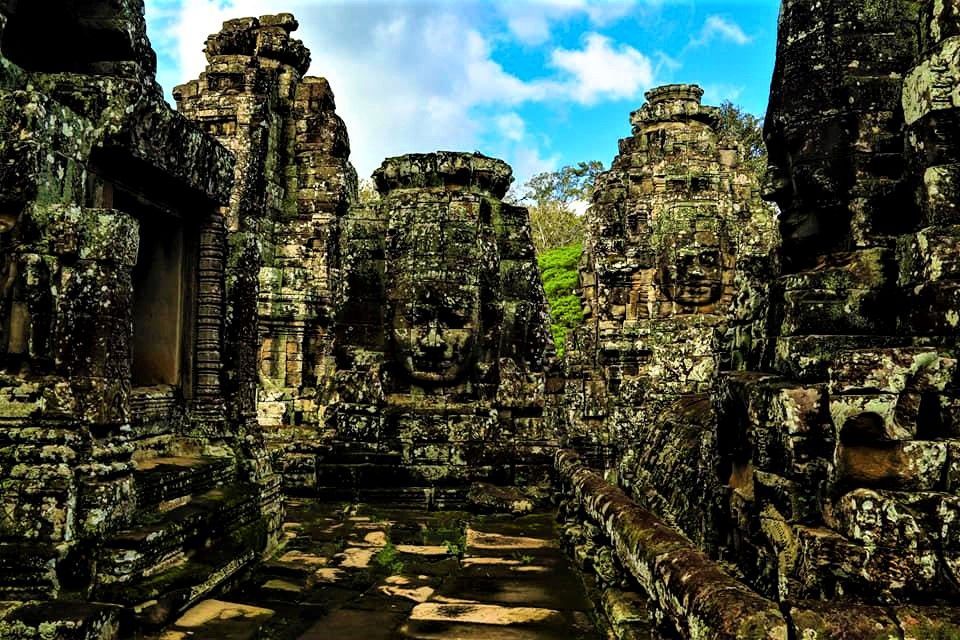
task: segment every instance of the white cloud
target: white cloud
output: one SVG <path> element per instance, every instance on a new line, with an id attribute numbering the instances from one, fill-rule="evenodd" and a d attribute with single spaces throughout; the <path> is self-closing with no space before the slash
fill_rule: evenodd
<path id="1" fill-rule="evenodd" d="M 635 97 L 643 88 L 652 85 L 654 77 L 654 66 L 649 58 L 634 48 L 626 45 L 615 46 L 609 38 L 596 33 L 589 33 L 585 38 L 585 48 L 581 50 L 570 50 L 558 49 L 553 52 L 551 64 L 573 75 L 569 87 L 575 99 L 582 104 L 592 104 L 604 98 L 618 99 Z"/>
<path id="2" fill-rule="evenodd" d="M 707 17 L 701 30 L 699 36 L 691 39 L 690 46 L 696 47 L 705 46 L 718 39 L 742 46 L 751 43 L 753 38 L 745 33 L 739 25 L 719 15 L 712 15 Z"/>
<path id="3" fill-rule="evenodd" d="M 637 0 L 533 0 L 522 2 L 515 0 L 502 0 L 498 4 L 511 34 L 521 42 L 530 46 L 542 44 L 550 40 L 553 24 L 584 15 L 593 26 L 605 26 L 630 14 L 637 4 Z"/>
<path id="4" fill-rule="evenodd" d="M 570 202 L 569 201 L 568 205 L 576 215 L 581 216 L 585 215 L 590 207 L 591 206 L 591 202 L 584 200 L 574 200 Z"/>
<path id="5" fill-rule="evenodd" d="M 159 78 L 167 89 L 200 75 L 206 64 L 202 49 L 207 36 L 218 31 L 225 19 L 290 10 L 299 18 L 300 28 L 295 34 L 312 50 L 311 74 L 327 77 L 336 95 L 338 112 L 348 125 L 352 150 L 351 159 L 362 177 L 367 176 L 388 156 L 441 149 L 478 150 L 504 158 L 514 166 L 519 181 L 535 173 L 556 168 L 560 156 L 550 152 L 548 139 L 532 135 L 517 110 L 529 103 L 594 105 L 598 100 L 636 98 L 653 83 L 654 69 L 649 59 L 632 47 L 620 45 L 597 33 L 589 34 L 581 49 L 547 51 L 552 66 L 541 77 L 520 78 L 495 59 L 496 25 L 484 5 L 467 3 L 337 3 L 318 0 L 147 0 L 149 33 L 165 62 Z M 627 11 L 633 2 L 605 3 L 598 0 L 543 0 L 537 5 L 555 11 L 578 12 L 594 22 L 612 18 Z"/>
<path id="6" fill-rule="evenodd" d="M 526 126 L 524 121 L 516 112 L 510 112 L 499 116 L 496 121 L 497 126 L 502 136 L 507 139 L 513 141 L 519 141 L 523 139 L 526 134 Z"/>
<path id="7" fill-rule="evenodd" d="M 735 102 L 739 99 L 743 92 L 744 86 L 721 83 L 712 83 L 703 85 L 704 93 L 704 101 L 709 104 L 719 104 L 726 101 Z"/>
<path id="8" fill-rule="evenodd" d="M 553 171 L 559 168 L 560 162 L 559 154 L 542 155 L 545 153 L 538 147 L 520 143 L 506 150 L 512 159 L 516 186 L 521 189 L 530 178 L 540 173 Z"/>

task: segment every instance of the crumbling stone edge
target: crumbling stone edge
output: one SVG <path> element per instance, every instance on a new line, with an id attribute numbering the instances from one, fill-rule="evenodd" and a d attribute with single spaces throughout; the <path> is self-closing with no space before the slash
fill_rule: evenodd
<path id="1" fill-rule="evenodd" d="M 623 491 L 604 480 L 602 476 L 585 466 L 575 452 L 561 449 L 556 456 L 556 467 L 562 482 L 586 513 L 609 537 L 618 557 L 647 593 L 653 602 L 683 636 L 692 639 L 752 639 L 787 640 L 788 624 L 776 603 L 761 596 L 730 576 L 688 540 L 651 513 L 634 503 Z"/>
<path id="2" fill-rule="evenodd" d="M 577 452 L 561 449 L 556 454 L 555 465 L 565 497 L 572 502 L 608 536 L 617 557 L 646 593 L 659 621 L 675 628 L 681 637 L 698 640 L 784 640 L 791 638 L 826 640 L 837 638 L 886 638 L 908 640 L 928 638 L 960 638 L 960 608 L 931 606 L 871 606 L 837 602 L 808 601 L 779 604 L 762 596 L 732 576 L 685 537 L 584 464 Z"/>

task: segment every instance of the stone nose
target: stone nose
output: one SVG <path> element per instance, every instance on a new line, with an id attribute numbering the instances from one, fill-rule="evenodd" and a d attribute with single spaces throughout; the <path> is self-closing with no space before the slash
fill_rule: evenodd
<path id="1" fill-rule="evenodd" d="M 426 342 L 428 347 L 440 347 L 444 346 L 442 329 L 439 326 L 439 324 L 435 319 L 429 323 L 429 329 Z"/>

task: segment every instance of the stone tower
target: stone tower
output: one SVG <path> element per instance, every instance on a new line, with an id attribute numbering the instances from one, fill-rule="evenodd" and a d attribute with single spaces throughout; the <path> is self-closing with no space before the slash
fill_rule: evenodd
<path id="1" fill-rule="evenodd" d="M 314 450 L 323 422 L 323 408 L 331 379 L 335 283 L 339 276 L 338 223 L 356 197 L 357 176 L 349 161 L 349 141 L 345 124 L 336 114 L 333 94 L 325 78 L 305 76 L 311 58 L 308 50 L 290 35 L 298 26 L 292 15 L 284 14 L 227 21 L 222 31 L 209 37 L 206 46 L 208 65 L 201 77 L 174 90 L 180 112 L 201 124 L 236 155 L 235 183 L 229 216 L 230 274 L 227 281 L 234 327 L 229 333 L 237 374 L 230 384 L 251 399 L 256 388 L 256 403 L 243 404 L 243 421 L 258 423 L 269 446 L 276 451 L 281 466 L 295 465 L 298 450 Z"/>
<path id="2" fill-rule="evenodd" d="M 415 505 L 461 503 L 471 481 L 542 486 L 556 439 L 545 432 L 543 418 L 545 364 L 549 354 L 545 301 L 533 253 L 527 211 L 501 201 L 512 179 L 510 168 L 503 162 L 477 154 L 440 152 L 387 159 L 374 176 L 382 200 L 375 206 L 354 208 L 345 223 L 343 238 L 344 284 L 343 304 L 337 323 L 337 403 L 330 408 L 329 425 L 333 433 L 333 453 L 317 469 L 318 486 L 338 489 L 341 495 L 406 501 Z"/>
<path id="3" fill-rule="evenodd" d="M 620 152 L 609 171 L 598 178 L 593 205 L 588 214 L 588 234 L 580 281 L 589 321 L 577 332 L 569 358 L 571 373 L 567 394 L 572 439 L 612 448 L 616 442 L 622 449 L 639 435 L 665 407 L 681 396 L 708 392 L 720 367 L 723 347 L 748 330 L 756 314 L 753 310 L 737 323 L 731 309 L 738 292 L 755 288 L 751 295 L 762 296 L 763 285 L 748 281 L 748 271 L 737 278 L 738 267 L 752 260 L 768 260 L 773 248 L 772 213 L 760 203 L 758 186 L 742 166 L 736 144 L 719 136 L 720 109 L 701 105 L 702 89 L 694 85 L 668 85 L 647 92 L 647 104 L 631 115 L 632 136 L 620 141 Z"/>

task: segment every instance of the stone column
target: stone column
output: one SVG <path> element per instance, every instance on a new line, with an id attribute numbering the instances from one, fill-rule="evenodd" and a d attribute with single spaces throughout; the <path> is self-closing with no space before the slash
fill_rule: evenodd
<path id="1" fill-rule="evenodd" d="M 196 281 L 196 313 L 193 376 L 193 428 L 214 435 L 225 435 L 226 413 L 223 385 L 223 369 L 225 270 L 226 233 L 222 214 L 218 212 L 207 216 L 201 226 L 197 256 Z"/>

